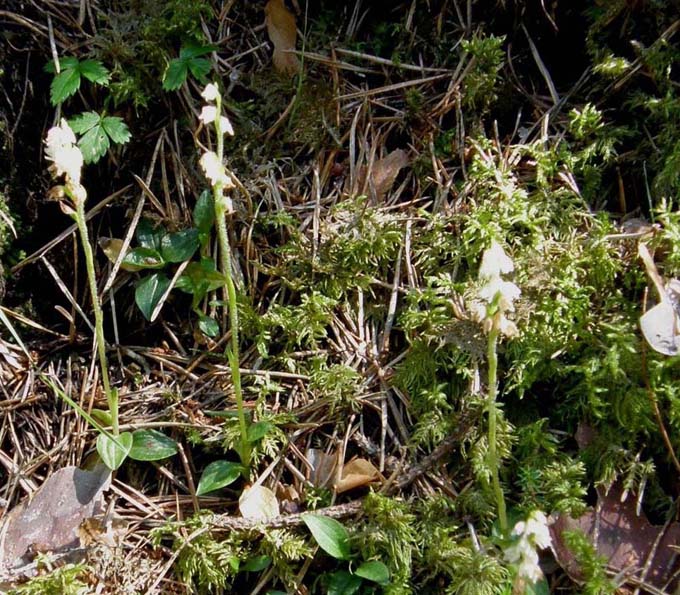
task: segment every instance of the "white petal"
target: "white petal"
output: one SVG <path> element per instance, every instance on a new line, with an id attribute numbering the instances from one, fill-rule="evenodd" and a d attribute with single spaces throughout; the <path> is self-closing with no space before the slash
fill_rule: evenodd
<path id="1" fill-rule="evenodd" d="M 222 134 L 227 134 L 233 137 L 234 131 L 232 125 L 230 121 L 227 117 L 223 116 L 220 119 L 220 129 Z"/>
<path id="2" fill-rule="evenodd" d="M 493 241 L 489 249 L 485 250 L 482 257 L 482 262 L 479 271 L 479 279 L 487 279 L 497 277 L 501 274 L 506 273 L 511 273 L 514 269 L 514 265 L 512 261 L 507 255 L 501 246 L 497 242 Z"/>
<path id="3" fill-rule="evenodd" d="M 202 97 L 207 101 L 214 101 L 218 97 L 219 93 L 216 85 L 210 82 L 205 88 L 201 94 Z"/>
<path id="4" fill-rule="evenodd" d="M 217 111 L 216 107 L 212 106 L 204 106 L 199 116 L 199 120 L 201 120 L 206 125 L 214 121 L 217 115 Z"/>

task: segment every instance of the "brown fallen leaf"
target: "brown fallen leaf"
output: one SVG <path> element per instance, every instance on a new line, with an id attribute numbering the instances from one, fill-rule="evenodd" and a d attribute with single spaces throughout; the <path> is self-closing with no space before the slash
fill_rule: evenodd
<path id="1" fill-rule="evenodd" d="M 275 69 L 281 73 L 292 77 L 299 71 L 300 65 L 298 58 L 293 52 L 296 46 L 297 30 L 295 17 L 286 7 L 283 0 L 269 0 L 265 6 L 266 24 L 269 36 L 274 46 L 273 61 Z"/>
<path id="2" fill-rule="evenodd" d="M 646 583 L 666 592 L 673 593 L 678 579 L 673 578 L 673 587 L 668 589 L 667 583 L 678 570 L 677 554 L 673 549 L 680 541 L 680 523 L 674 522 L 666 527 L 652 525 L 644 514 L 637 515 L 635 498 L 629 497 L 622 503 L 623 487 L 617 482 L 605 493 L 604 488 L 598 488 L 598 510 L 590 510 L 576 520 L 566 516 L 560 516 L 550 529 L 557 561 L 572 579 L 578 582 L 583 580 L 584 576 L 572 552 L 567 548 L 563 535 L 565 531 L 581 530 L 592 540 L 597 533 L 597 543 L 594 543 L 598 553 L 608 560 L 608 566 L 622 577 L 632 576 L 640 579 L 651 552 L 653 553 L 645 579 Z"/>
<path id="3" fill-rule="evenodd" d="M 391 152 L 381 159 L 375 160 L 370 171 L 370 175 L 367 180 L 367 167 L 363 166 L 358 169 L 357 179 L 358 183 L 357 187 L 360 192 L 370 191 L 371 186 L 366 184 L 371 184 L 375 192 L 375 198 L 379 201 L 383 201 L 388 193 L 391 189 L 401 169 L 408 165 L 409 159 L 406 152 L 400 148 Z"/>
<path id="4" fill-rule="evenodd" d="M 338 494 L 355 488 L 364 486 L 382 479 L 382 475 L 376 467 L 366 459 L 356 458 L 347 463 L 343 468 L 341 478 L 335 484 L 335 489 Z"/>
<path id="5" fill-rule="evenodd" d="M 4 518 L 0 527 L 0 577 L 5 572 L 26 565 L 31 561 L 32 553 L 37 551 L 57 553 L 80 547 L 79 527 L 87 519 L 103 513 L 103 492 L 108 489 L 110 482 L 110 471 L 102 465 L 92 471 L 82 470 L 72 466 L 62 468 L 49 477 L 31 498 L 14 507 Z"/>

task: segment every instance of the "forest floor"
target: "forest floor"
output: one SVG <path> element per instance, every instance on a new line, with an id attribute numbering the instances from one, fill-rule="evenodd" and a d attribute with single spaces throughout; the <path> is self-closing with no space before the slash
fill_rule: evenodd
<path id="1" fill-rule="evenodd" d="M 0 7 L 0 522 L 0 593 L 314 593 L 347 594 L 674 593 L 678 585 L 680 462 L 679 322 L 680 310 L 680 89 L 678 1 L 626 0 L 595 1 L 423 0 L 348 3 L 89 0 L 66 2 L 5 0 Z M 76 169 L 61 168 L 45 139 L 57 125 L 64 145 L 84 157 Z"/>

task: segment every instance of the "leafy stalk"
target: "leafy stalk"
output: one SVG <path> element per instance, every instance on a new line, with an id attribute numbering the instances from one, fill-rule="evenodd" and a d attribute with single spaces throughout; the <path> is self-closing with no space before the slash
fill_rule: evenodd
<path id="1" fill-rule="evenodd" d="M 231 260 L 231 249 L 228 236 L 226 218 L 229 213 L 228 202 L 223 193 L 223 183 L 219 181 L 212 186 L 215 207 L 216 225 L 220 250 L 220 263 L 221 271 L 225 278 L 231 335 L 231 349 L 227 348 L 226 354 L 230 364 L 238 415 L 241 437 L 240 459 L 245 468 L 249 467 L 251 454 L 247 434 L 247 425 L 244 408 L 239 361 L 239 321 L 236 291 L 232 273 Z M 223 136 L 220 123 L 221 109 L 221 97 L 218 93 L 216 100 L 216 108 L 217 116 L 214 121 L 217 139 L 217 154 L 219 163 L 223 163 L 224 147 Z"/>
<path id="2" fill-rule="evenodd" d="M 93 254 L 89 239 L 84 206 L 84 198 L 69 192 L 71 198 L 76 205 L 75 217 L 80 236 L 85 258 L 88 279 L 95 319 L 95 339 L 100 365 L 103 385 L 112 421 L 112 434 L 117 437 L 119 433 L 118 420 L 118 397 L 116 391 L 112 391 L 109 380 L 103 324 L 103 313 L 98 295 Z"/>
<path id="3" fill-rule="evenodd" d="M 500 526 L 503 533 L 507 532 L 507 521 L 506 506 L 499 476 L 499 460 L 497 450 L 497 422 L 498 410 L 496 401 L 497 395 L 497 371 L 498 365 L 497 344 L 500 331 L 494 323 L 488 335 L 487 353 L 488 361 L 488 413 L 489 417 L 488 438 L 488 459 L 492 475 L 492 483 L 497 505 Z"/>

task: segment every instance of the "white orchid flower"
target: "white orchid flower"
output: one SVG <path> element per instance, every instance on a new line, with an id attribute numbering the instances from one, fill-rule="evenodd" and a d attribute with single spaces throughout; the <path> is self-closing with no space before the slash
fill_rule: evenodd
<path id="1" fill-rule="evenodd" d="M 48 132 L 46 141 L 45 154 L 46 158 L 53 163 L 51 168 L 55 177 L 66 175 L 67 180 L 79 186 L 83 161 L 83 156 L 76 144 L 76 137 L 65 119 L 62 119 L 59 126 L 52 127 Z"/>
<path id="2" fill-rule="evenodd" d="M 199 163 L 206 176 L 210 181 L 212 186 L 220 185 L 229 188 L 234 186 L 232 180 L 226 173 L 224 166 L 220 161 L 216 153 L 212 151 L 208 151 L 200 158 Z"/>
<path id="3" fill-rule="evenodd" d="M 214 83 L 210 83 L 206 85 L 206 86 L 201 95 L 206 101 L 215 101 L 219 95 L 219 91 L 217 87 Z"/>

